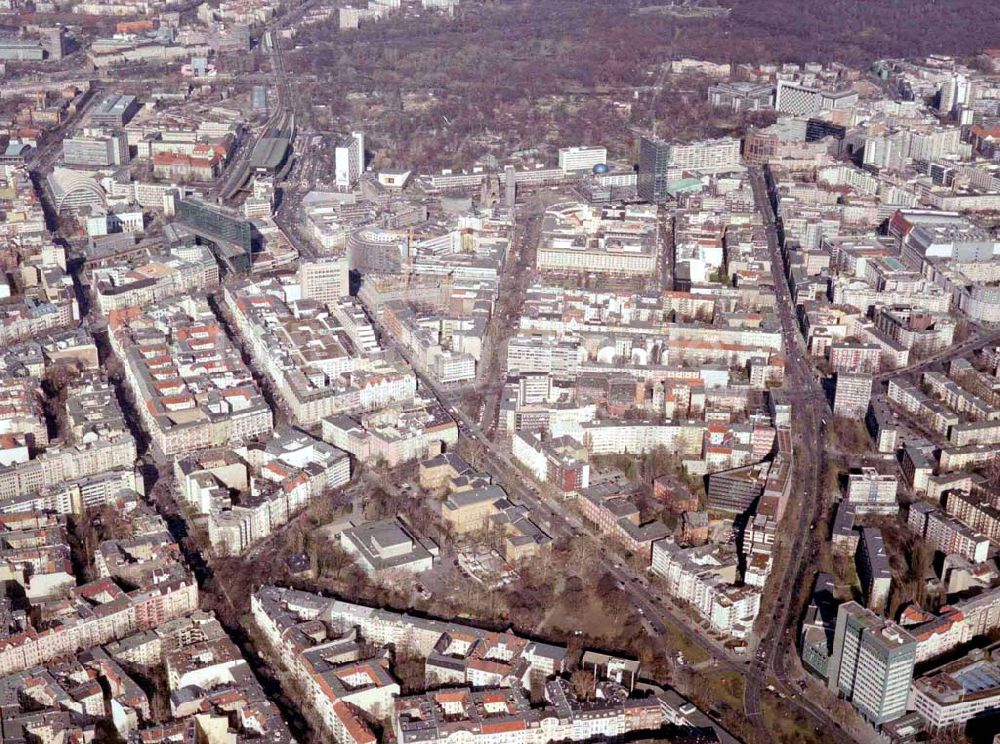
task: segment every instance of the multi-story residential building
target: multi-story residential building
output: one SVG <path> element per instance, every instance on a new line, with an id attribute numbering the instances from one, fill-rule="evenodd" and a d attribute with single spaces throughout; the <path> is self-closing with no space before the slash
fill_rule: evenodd
<path id="1" fill-rule="evenodd" d="M 545 744 L 557 741 L 581 741 L 639 735 L 643 731 L 662 725 L 663 711 L 653 699 L 626 699 L 619 701 L 599 701 L 595 704 L 578 702 L 567 684 L 556 680 L 545 684 L 546 707 L 539 709 L 532 708 L 523 693 L 513 690 L 475 690 L 467 688 L 446 688 L 415 696 L 398 698 L 392 717 L 394 736 L 402 744 L 442 744 L 460 738 L 474 744 Z"/>
<path id="2" fill-rule="evenodd" d="M 39 631 L 30 628 L 9 636 L 0 651 L 0 674 L 6 675 L 124 637 L 139 630 L 150 629 L 198 609 L 198 585 L 193 577 L 160 582 L 157 586 L 125 592 L 109 577 L 76 587 L 72 604 L 68 603 L 57 623 Z"/>
<path id="3" fill-rule="evenodd" d="M 393 722 L 395 738 L 401 742 L 443 742 L 458 740 L 491 744 L 544 744 L 551 741 L 582 741 L 631 735 L 661 727 L 669 714 L 676 723 L 686 722 L 682 701 L 671 702 L 662 694 L 629 699 L 626 684 L 602 680 L 602 689 L 617 691 L 602 702 L 579 703 L 566 681 L 545 679 L 564 671 L 566 650 L 505 633 L 486 631 L 470 626 L 399 614 L 332 600 L 313 594 L 264 585 L 251 598 L 252 616 L 270 651 L 280 658 L 304 691 L 305 703 L 313 707 L 328 737 L 339 744 L 373 744 L 376 740 L 366 721 L 389 715 Z M 387 646 L 424 660 L 426 682 L 434 691 L 411 697 L 399 697 L 400 687 L 391 677 L 385 655 L 372 655 L 371 648 Z M 531 706 L 524 692 L 536 683 L 544 686 L 546 705 Z"/>
<path id="4" fill-rule="evenodd" d="M 0 507 L 5 512 L 51 511 L 60 514 L 82 514 L 85 508 L 98 507 L 110 502 L 120 488 L 141 488 L 141 479 L 136 483 L 133 469 L 137 454 L 136 443 L 126 424 L 114 391 L 104 378 L 88 371 L 69 387 L 66 405 L 66 429 L 64 440 L 29 459 L 27 446 L 22 457 L 15 457 L 16 451 L 7 449 L 8 461 L 0 466 Z"/>
<path id="5" fill-rule="evenodd" d="M 263 586 L 251 596 L 251 612 L 257 627 L 272 648 L 292 658 L 302 653 L 301 632 L 315 626 L 296 628 L 299 624 L 319 620 L 341 634 L 355 627 L 366 643 L 379 646 L 395 645 L 398 653 L 412 654 L 425 659 L 427 680 L 439 684 L 469 684 L 481 687 L 526 687 L 534 680 L 561 673 L 565 668 L 566 650 L 561 647 L 531 640 L 509 633 L 499 633 L 457 623 L 425 618 L 344 602 L 304 592 L 272 586 Z"/>
<path id="6" fill-rule="evenodd" d="M 839 606 L 832 655 L 829 662 L 828 687 L 846 699 L 874 726 L 881 726 L 905 713 L 914 669 L 917 641 L 906 630 L 852 601 Z"/>
<path id="7" fill-rule="evenodd" d="M 867 607 L 877 612 L 882 612 L 887 603 L 892 583 L 892 573 L 882 534 L 879 529 L 871 527 L 862 527 L 855 559 L 855 563 Z"/>
<path id="8" fill-rule="evenodd" d="M 994 542 L 1000 542 L 1000 511 L 994 503 L 995 499 L 976 490 L 969 492 L 964 492 L 960 490 L 951 490 L 944 500 L 945 509 L 947 513 L 954 516 L 976 533 L 981 533 Z"/>
<path id="9" fill-rule="evenodd" d="M 864 416 L 870 404 L 873 379 L 870 374 L 856 374 L 845 372 L 838 372 L 835 377 L 835 387 L 833 411 L 835 415 L 851 418 L 860 418 Z"/>
<path id="10" fill-rule="evenodd" d="M 990 546 L 990 542 L 986 535 L 974 531 L 956 518 L 925 502 L 915 502 L 909 506 L 908 524 L 915 533 L 925 539 L 936 549 L 946 554 L 958 554 L 974 563 L 981 563 L 986 560 Z"/>
<path id="11" fill-rule="evenodd" d="M 702 454 L 705 424 L 693 422 L 661 425 L 620 423 L 613 421 L 605 422 L 586 422 L 582 424 L 583 442 L 592 455 L 617 454 L 645 454 L 658 447 L 662 447 L 681 456 L 698 456 Z"/>
<path id="12" fill-rule="evenodd" d="M 879 308 L 875 318 L 875 325 L 881 332 L 907 349 L 918 352 L 923 355 L 934 353 L 950 346 L 954 340 L 955 324 L 949 315 L 941 313 L 932 313 L 904 305 Z"/>
<path id="13" fill-rule="evenodd" d="M 181 294 L 192 294 L 218 286 L 219 280 L 218 264 L 210 250 L 202 246 L 193 245 L 173 248 L 167 255 L 155 257 L 142 264 L 106 266 L 93 270 L 92 285 L 98 308 L 105 316 L 114 310 L 122 310 L 134 306 L 147 307 Z"/>
<path id="14" fill-rule="evenodd" d="M 905 411 L 918 417 L 928 426 L 943 435 L 947 435 L 951 428 L 959 424 L 960 420 L 958 414 L 942 405 L 925 394 L 915 385 L 903 379 L 894 378 L 889 380 L 888 389 L 888 400 L 900 406 Z"/>
<path id="15" fill-rule="evenodd" d="M 966 390 L 959 384 L 949 379 L 941 373 L 929 371 L 923 374 L 923 383 L 933 396 L 937 396 L 946 405 L 959 414 L 963 414 L 976 421 L 995 421 L 1000 420 L 1000 409 L 994 407 L 975 395 Z"/>
<path id="16" fill-rule="evenodd" d="M 844 557 L 852 557 L 856 555 L 860 538 L 860 532 L 855 527 L 856 516 L 853 505 L 847 499 L 843 499 L 836 504 L 833 524 L 831 528 L 831 541 L 834 554 Z"/>
<path id="17" fill-rule="evenodd" d="M 630 551 L 646 559 L 650 558 L 653 543 L 666 537 L 669 533 L 667 526 L 658 520 L 643 524 L 640 520 L 640 509 L 615 486 L 598 485 L 581 490 L 578 503 L 585 518 L 597 526 L 601 533 L 608 535 L 619 541 Z"/>
<path id="18" fill-rule="evenodd" d="M 858 473 L 849 473 L 846 494 L 847 501 L 853 505 L 856 514 L 880 514 L 889 515 L 897 513 L 898 509 L 897 498 L 898 482 L 896 476 L 891 474 L 880 474 L 875 468 L 865 467 Z"/>
<path id="19" fill-rule="evenodd" d="M 879 370 L 882 357 L 882 350 L 877 344 L 867 343 L 836 342 L 829 346 L 828 352 L 831 369 L 836 373 L 859 374 L 876 374 Z"/>
<path id="20" fill-rule="evenodd" d="M 298 423 L 309 426 L 318 423 L 325 417 L 372 411 L 389 405 L 412 402 L 416 391 L 416 377 L 406 364 L 389 362 L 380 355 L 357 353 L 347 332 L 325 306 L 313 300 L 286 301 L 288 286 L 275 278 L 240 288 L 226 287 L 225 302 L 233 316 L 235 326 L 257 365 L 268 377 Z"/>
<path id="21" fill-rule="evenodd" d="M 901 469 L 906 477 L 909 484 L 915 493 L 922 494 L 926 492 L 929 478 L 933 473 L 933 467 L 926 451 L 914 445 L 910 444 L 903 447 L 903 455 L 901 461 Z"/>
<path id="22" fill-rule="evenodd" d="M 240 554 L 284 524 L 311 501 L 324 495 L 331 489 L 345 485 L 350 479 L 350 463 L 348 454 L 302 432 L 286 427 L 279 427 L 264 444 L 253 443 L 238 452 L 228 449 L 209 449 L 176 459 L 174 470 L 181 496 L 197 513 L 207 516 L 208 535 L 214 552 L 223 556 Z"/>
<path id="23" fill-rule="evenodd" d="M 759 609 L 760 591 L 753 587 L 735 585 L 737 578 L 738 558 L 732 546 L 711 545 L 695 548 L 680 548 L 672 538 L 668 537 L 653 543 L 650 571 L 665 581 L 668 593 L 673 597 L 690 603 L 718 631 L 737 638 L 744 638 L 749 633 Z"/>
<path id="24" fill-rule="evenodd" d="M 394 467 L 404 462 L 429 458 L 458 443 L 458 428 L 449 415 L 434 401 L 417 398 L 409 405 L 395 405 L 356 417 L 342 416 L 327 417 L 322 420 L 322 439 L 352 454 L 360 463 L 382 463 L 387 467 Z"/>
<path id="25" fill-rule="evenodd" d="M 589 487 L 590 468 L 588 452 L 579 441 L 568 435 L 544 440 L 537 432 L 527 431 L 517 431 L 512 438 L 512 453 L 515 459 L 530 471 L 537 480 L 550 484 L 565 494 L 577 493 Z"/>
<path id="26" fill-rule="evenodd" d="M 877 451 L 883 453 L 891 453 L 896 451 L 899 431 L 897 426 L 891 414 L 883 403 L 872 402 L 866 414 L 865 421 L 868 431 L 874 442 Z"/>
<path id="27" fill-rule="evenodd" d="M 260 393 L 251 375 L 203 296 L 189 296 L 149 307 L 135 307 L 111 312 L 109 319 L 111 346 L 123 363 L 126 381 L 136 400 L 143 402 L 138 407 L 140 420 L 158 451 L 168 456 L 194 449 L 238 443 L 271 432 L 272 412 Z"/>
<path id="28" fill-rule="evenodd" d="M 919 611 L 914 621 L 907 628 L 918 641 L 917 662 L 926 661 L 990 633 L 1000 627 L 1000 588 L 992 588 L 972 597 L 941 607 L 937 616 Z"/>

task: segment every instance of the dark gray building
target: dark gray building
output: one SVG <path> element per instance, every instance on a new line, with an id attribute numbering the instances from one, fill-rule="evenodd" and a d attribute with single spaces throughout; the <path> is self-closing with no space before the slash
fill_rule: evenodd
<path id="1" fill-rule="evenodd" d="M 638 196 L 643 200 L 653 203 L 663 203 L 667 197 L 667 170 L 671 156 L 671 145 L 667 142 L 658 138 L 649 136 L 642 136 L 640 143 L 638 184 Z"/>
<path id="2" fill-rule="evenodd" d="M 740 514 L 745 513 L 763 493 L 768 471 L 768 464 L 757 464 L 746 466 L 710 474 L 708 480 L 706 505 L 708 509 Z"/>

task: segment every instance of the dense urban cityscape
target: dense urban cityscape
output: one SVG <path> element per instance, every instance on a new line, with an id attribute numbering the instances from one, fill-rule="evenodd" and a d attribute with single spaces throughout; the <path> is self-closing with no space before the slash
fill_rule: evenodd
<path id="1" fill-rule="evenodd" d="M 0 0 L 0 742 L 15 744 L 126 743 L 545 744 L 549 742 L 1000 744 L 1000 14 L 918 0 L 908 9 L 874 0 L 862 24 L 849 2 L 580 0 Z M 843 17 L 843 28 L 793 30 L 805 13 Z M 888 28 L 909 12 L 939 33 Z"/>

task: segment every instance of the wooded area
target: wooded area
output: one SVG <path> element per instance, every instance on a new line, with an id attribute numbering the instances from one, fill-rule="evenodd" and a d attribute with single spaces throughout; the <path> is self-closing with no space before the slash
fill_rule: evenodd
<path id="1" fill-rule="evenodd" d="M 304 29 L 287 55 L 289 69 L 300 73 L 302 95 L 314 104 L 310 117 L 317 129 L 352 129 L 365 122 L 378 166 L 391 163 L 428 168 L 467 167 L 488 152 L 503 157 L 522 149 L 548 155 L 560 146 L 592 142 L 608 144 L 612 156 L 632 157 L 634 129 L 649 126 L 654 116 L 664 137 L 679 138 L 740 134 L 748 123 L 736 115 L 710 110 L 705 101 L 705 80 L 663 78 L 659 70 L 673 57 L 695 57 L 719 62 L 840 61 L 862 66 L 878 58 L 945 53 L 966 56 L 999 42 L 1000 15 L 971 0 L 934 1 L 873 0 L 862 4 L 849 0 L 734 0 L 729 16 L 683 18 L 661 13 L 638 13 L 641 7 L 663 3 L 631 0 L 521 0 L 461 4 L 453 18 L 433 13 L 417 19 L 394 14 L 351 31 L 338 31 L 335 20 Z"/>

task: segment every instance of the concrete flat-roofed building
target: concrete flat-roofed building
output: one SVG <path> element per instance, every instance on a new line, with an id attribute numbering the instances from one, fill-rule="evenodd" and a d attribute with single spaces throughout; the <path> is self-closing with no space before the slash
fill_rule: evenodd
<path id="1" fill-rule="evenodd" d="M 897 497 L 898 483 L 896 476 L 891 474 L 881 474 L 873 467 L 864 467 L 858 472 L 848 474 L 846 498 L 854 506 L 855 514 L 870 514 L 889 515 L 897 513 L 898 509 Z"/>
<path id="2" fill-rule="evenodd" d="M 641 199 L 654 203 L 663 203 L 670 194 L 668 185 L 687 171 L 711 175 L 742 171 L 740 140 L 728 137 L 689 143 L 671 143 L 653 136 L 643 136 L 640 141 L 638 184 L 638 194 Z"/>
<path id="3" fill-rule="evenodd" d="M 139 110 L 139 104 L 136 96 L 126 95 L 110 95 L 100 102 L 90 113 L 89 118 L 92 123 L 102 125 L 121 127 L 128 123 Z"/>
<path id="4" fill-rule="evenodd" d="M 254 230 L 252 224 L 237 211 L 224 208 L 193 197 L 189 197 L 178 201 L 176 209 L 177 220 L 199 237 L 227 247 L 236 247 L 242 255 L 240 260 L 232 262 L 234 270 L 249 271 L 251 266 L 251 254 L 254 242 Z"/>
<path id="5" fill-rule="evenodd" d="M 45 57 L 45 51 L 39 42 L 28 40 L 4 39 L 0 41 L 0 61 L 42 61 Z"/>
<path id="6" fill-rule="evenodd" d="M 930 671 L 913 681 L 912 690 L 912 707 L 924 720 L 931 731 L 935 732 L 983 719 L 990 719 L 1000 723 L 1000 644 L 993 644 L 985 649 L 974 649 L 961 658 Z"/>
<path id="7" fill-rule="evenodd" d="M 907 523 L 918 536 L 926 540 L 934 549 L 947 555 L 954 554 L 960 555 L 976 565 L 987 560 L 990 547 L 990 542 L 986 535 L 975 531 L 953 516 L 925 502 L 918 501 L 910 505 Z"/>
<path id="8" fill-rule="evenodd" d="M 558 164 L 565 174 L 585 173 L 592 171 L 595 166 L 607 164 L 607 149 L 603 147 L 570 147 L 560 149 L 558 155 Z"/>
<path id="9" fill-rule="evenodd" d="M 838 605 L 835 594 L 836 586 L 834 577 L 826 573 L 817 574 L 810 603 L 801 627 L 801 658 L 804 666 L 825 680 L 829 673 L 829 662 L 832 652 L 835 635 Z"/>
<path id="10" fill-rule="evenodd" d="M 867 607 L 877 612 L 882 612 L 885 608 L 892 585 L 892 573 L 881 530 L 871 527 L 863 527 L 857 549 L 855 563 Z"/>
<path id="11" fill-rule="evenodd" d="M 646 275 L 655 271 L 660 250 L 656 207 L 640 205 L 596 207 L 580 203 L 555 205 L 547 210 L 542 228 L 542 235 L 537 252 L 536 265 L 539 270 L 574 273 L 594 273 L 635 276 Z"/>
<path id="12" fill-rule="evenodd" d="M 710 509 L 740 514 L 747 512 L 763 493 L 770 467 L 769 463 L 760 463 L 709 474 L 707 478 L 708 482 L 706 506 Z"/>
<path id="13" fill-rule="evenodd" d="M 835 415 L 851 418 L 860 418 L 865 415 L 870 404 L 873 379 L 870 374 L 858 374 L 843 372 L 837 372 L 835 379 L 835 389 L 833 411 Z"/>
<path id="14" fill-rule="evenodd" d="M 883 402 L 872 401 L 866 414 L 865 421 L 868 431 L 875 443 L 876 450 L 881 453 L 894 453 L 897 448 L 899 430 L 890 412 Z"/>
<path id="15" fill-rule="evenodd" d="M 303 297 L 327 304 L 334 303 L 350 294 L 349 279 L 349 261 L 346 255 L 338 256 L 322 256 L 314 260 L 301 262 L 297 271 Z"/>
<path id="16" fill-rule="evenodd" d="M 906 630 L 854 602 L 847 602 L 839 606 L 832 654 L 829 665 L 828 687 L 846 699 L 873 725 L 880 726 L 901 716 L 906 712 L 915 661 L 917 642 Z"/>
<path id="17" fill-rule="evenodd" d="M 775 98 L 775 107 L 779 112 L 794 115 L 807 115 L 822 111 L 841 110 L 851 108 L 857 105 L 860 96 L 855 90 L 827 91 L 819 88 L 788 80 L 778 80 Z"/>
<path id="18" fill-rule="evenodd" d="M 397 517 L 376 522 L 367 523 L 342 531 L 339 536 L 340 544 L 347 553 L 352 556 L 365 572 L 371 575 L 377 575 L 389 572 L 420 573 L 430 569 L 438 552 L 437 546 L 431 541 L 418 539 Z"/>
<path id="19" fill-rule="evenodd" d="M 67 138 L 63 141 L 63 162 L 67 165 L 76 166 L 103 167 L 121 166 L 129 164 L 129 152 L 127 139 L 123 130 L 111 134 L 97 133 Z"/>
<path id="20" fill-rule="evenodd" d="M 365 135 L 360 132 L 355 132 L 341 139 L 335 147 L 334 158 L 335 182 L 338 188 L 345 189 L 351 188 L 359 179 L 365 168 Z"/>
<path id="21" fill-rule="evenodd" d="M 727 108 L 737 112 L 754 111 L 773 108 L 774 94 L 774 87 L 768 83 L 757 83 L 744 81 L 721 82 L 708 87 L 708 101 L 715 107 Z"/>

